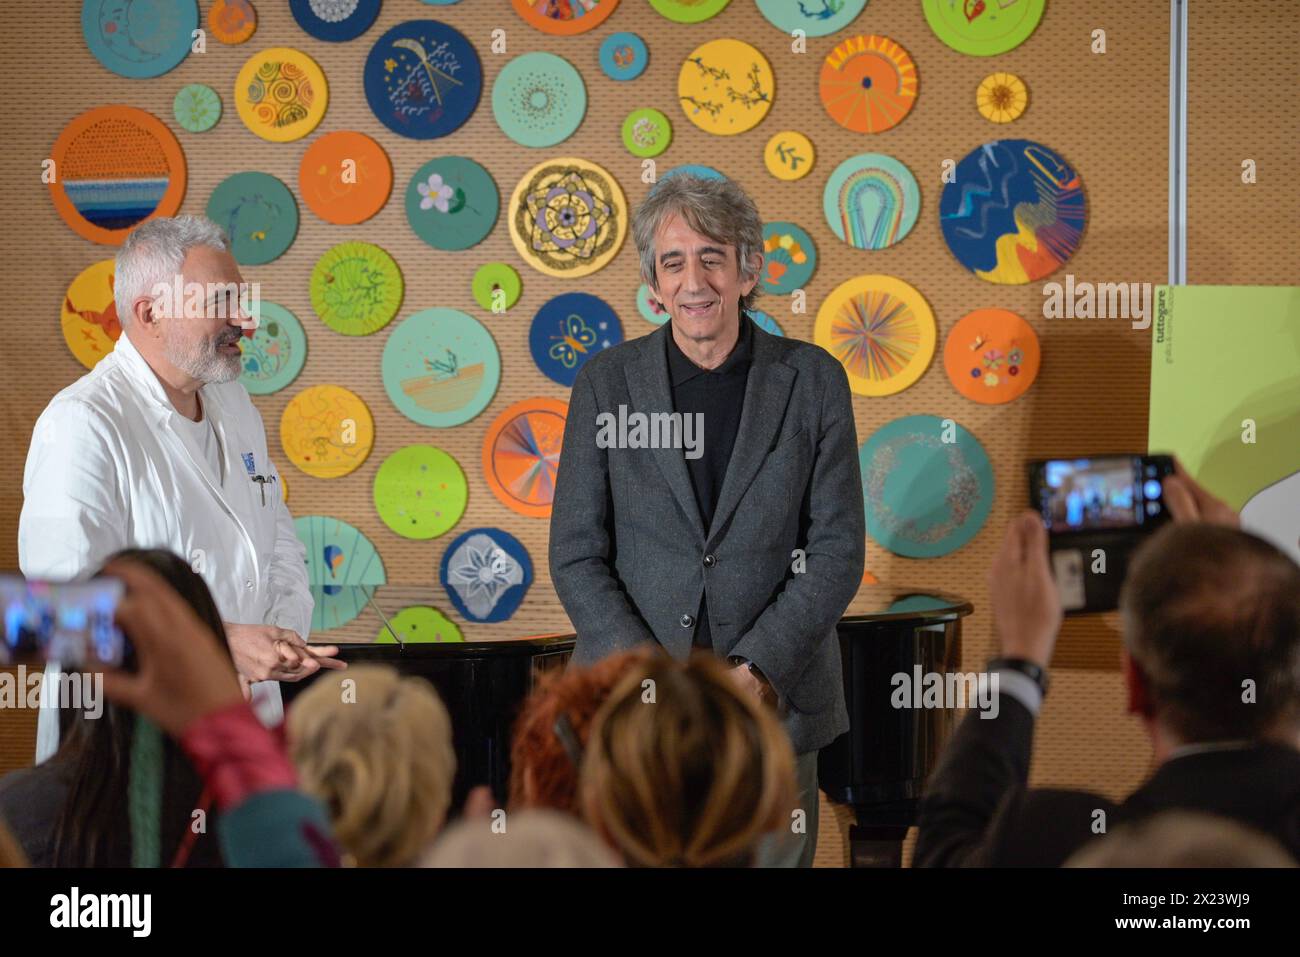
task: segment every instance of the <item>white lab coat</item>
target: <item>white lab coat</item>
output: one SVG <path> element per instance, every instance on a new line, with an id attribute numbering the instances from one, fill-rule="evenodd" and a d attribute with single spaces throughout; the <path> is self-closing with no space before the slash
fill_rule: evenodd
<path id="1" fill-rule="evenodd" d="M 90 576 L 114 552 L 125 547 L 166 548 L 186 559 L 204 577 L 224 621 L 245 624 L 272 624 L 309 636 L 313 605 L 305 567 L 306 549 L 297 537 L 268 448 L 262 420 L 241 383 L 209 384 L 199 390 L 205 415 L 210 417 L 219 438 L 226 476 L 224 489 L 198 446 L 174 425 L 180 417 L 152 369 L 123 333 L 112 352 L 87 374 L 55 396 L 35 424 L 24 473 L 24 501 L 19 524 L 19 563 L 28 578 L 65 580 Z M 282 720 L 282 702 L 277 681 L 255 683 L 253 703 L 262 721 L 270 726 Z M 57 711 L 41 709 L 38 725 L 37 761 L 52 754 L 58 743 Z M 251 476 L 277 477 L 261 486 Z"/>

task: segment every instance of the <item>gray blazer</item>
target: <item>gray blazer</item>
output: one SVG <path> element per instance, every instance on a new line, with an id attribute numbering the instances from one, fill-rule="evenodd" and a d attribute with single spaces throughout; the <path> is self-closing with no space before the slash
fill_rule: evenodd
<path id="1" fill-rule="evenodd" d="M 551 520 L 549 558 L 553 584 L 578 634 L 573 662 L 582 665 L 645 642 L 655 641 L 679 660 L 692 652 L 693 622 L 705 588 L 714 652 L 749 658 L 771 681 L 796 753 L 815 751 L 848 729 L 836 624 L 859 587 L 864 567 L 865 525 L 855 424 L 847 377 L 839 362 L 820 346 L 754 329 L 753 353 L 739 428 L 711 527 L 704 529 L 682 448 L 600 448 L 596 439 L 600 412 L 673 412 L 666 348 L 669 322 L 655 332 L 598 353 L 580 370 L 572 389 Z"/>

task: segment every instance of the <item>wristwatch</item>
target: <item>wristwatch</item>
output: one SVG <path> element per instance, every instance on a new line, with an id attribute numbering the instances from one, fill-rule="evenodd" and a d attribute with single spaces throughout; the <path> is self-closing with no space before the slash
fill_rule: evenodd
<path id="1" fill-rule="evenodd" d="M 991 672 L 1001 670 L 1012 670 L 1020 672 L 1035 682 L 1044 696 L 1048 692 L 1049 678 L 1046 668 L 1025 658 L 999 657 L 989 660 L 986 671 Z"/>

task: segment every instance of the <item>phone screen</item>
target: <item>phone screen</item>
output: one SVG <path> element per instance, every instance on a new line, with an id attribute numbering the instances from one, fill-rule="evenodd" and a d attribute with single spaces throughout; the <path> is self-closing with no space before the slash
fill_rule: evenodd
<path id="1" fill-rule="evenodd" d="M 125 588 L 117 578 L 101 577 L 82 582 L 59 583 L 27 580 L 18 575 L 2 575 L 0 579 L 0 605 L 3 609 L 3 640 L 0 644 L 0 664 L 57 661 L 70 668 L 97 663 L 119 666 L 124 658 L 125 638 L 114 622 L 115 610 Z"/>
<path id="2" fill-rule="evenodd" d="M 1034 480 L 1030 491 L 1050 533 L 1133 529 L 1155 525 L 1167 518 L 1163 494 L 1163 479 L 1172 472 L 1172 460 L 1166 456 L 1131 455 L 1072 459 L 1054 459 L 1033 463 Z"/>

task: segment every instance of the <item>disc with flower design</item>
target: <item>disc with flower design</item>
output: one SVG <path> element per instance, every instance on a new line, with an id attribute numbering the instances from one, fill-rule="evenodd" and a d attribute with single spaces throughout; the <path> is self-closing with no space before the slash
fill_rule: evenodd
<path id="1" fill-rule="evenodd" d="M 888 37 L 876 35 L 860 35 L 839 43 L 824 59 L 819 78 L 819 96 L 829 115 L 843 128 L 862 133 L 878 133 L 896 126 L 914 107 L 918 93 L 918 77 L 916 65 L 906 50 Z"/>
<path id="2" fill-rule="evenodd" d="M 958 321 L 948 335 L 944 349 L 945 370 L 954 387 L 964 396 L 982 404 L 1000 404 L 1012 401 L 1028 389 L 1038 374 L 1040 362 L 1039 338 L 1027 321 L 1011 311 L 998 308 L 986 308 L 973 311 Z"/>
<path id="3" fill-rule="evenodd" d="M 1002 124 L 1012 122 L 1024 113 L 1028 102 L 1028 91 L 1023 81 L 1014 74 L 1000 72 L 991 74 L 984 78 L 977 90 L 977 107 L 981 115 L 992 122 Z"/>
<path id="4" fill-rule="evenodd" d="M 466 619 L 473 622 L 497 622 L 510 618 L 520 606 L 532 581 L 532 565 L 526 549 L 514 536 L 498 528 L 485 527 L 466 531 L 449 545 L 440 563 L 440 579 L 454 607 Z"/>
<path id="5" fill-rule="evenodd" d="M 489 234 L 496 222 L 499 211 L 498 189 L 491 175 L 482 165 L 467 157 L 447 156 L 432 160 L 422 166 L 411 179 L 406 192 L 405 206 L 408 222 L 417 236 L 434 249 L 461 250 L 475 245 Z"/>
<path id="6" fill-rule="evenodd" d="M 918 380 L 929 364 L 935 348 L 936 332 L 934 316 L 924 298 L 914 287 L 899 279 L 883 275 L 864 275 L 849 280 L 837 287 L 823 302 L 815 322 L 814 341 L 835 356 L 845 368 L 852 390 L 859 395 L 882 396 L 900 392 Z"/>
<path id="7" fill-rule="evenodd" d="M 482 447 L 483 468 L 489 487 L 501 502 L 518 513 L 532 517 L 549 518 L 551 512 L 568 408 L 567 403 L 557 399 L 539 397 L 521 400 L 504 410 L 488 428 Z"/>
<path id="8" fill-rule="evenodd" d="M 523 176 L 513 192 L 509 208 L 509 229 L 515 248 L 526 263 L 544 274 L 565 278 L 579 278 L 599 270 L 616 255 L 625 237 L 628 226 L 628 210 L 623 191 L 612 175 L 603 168 L 585 159 L 564 157 L 541 162 Z"/>

